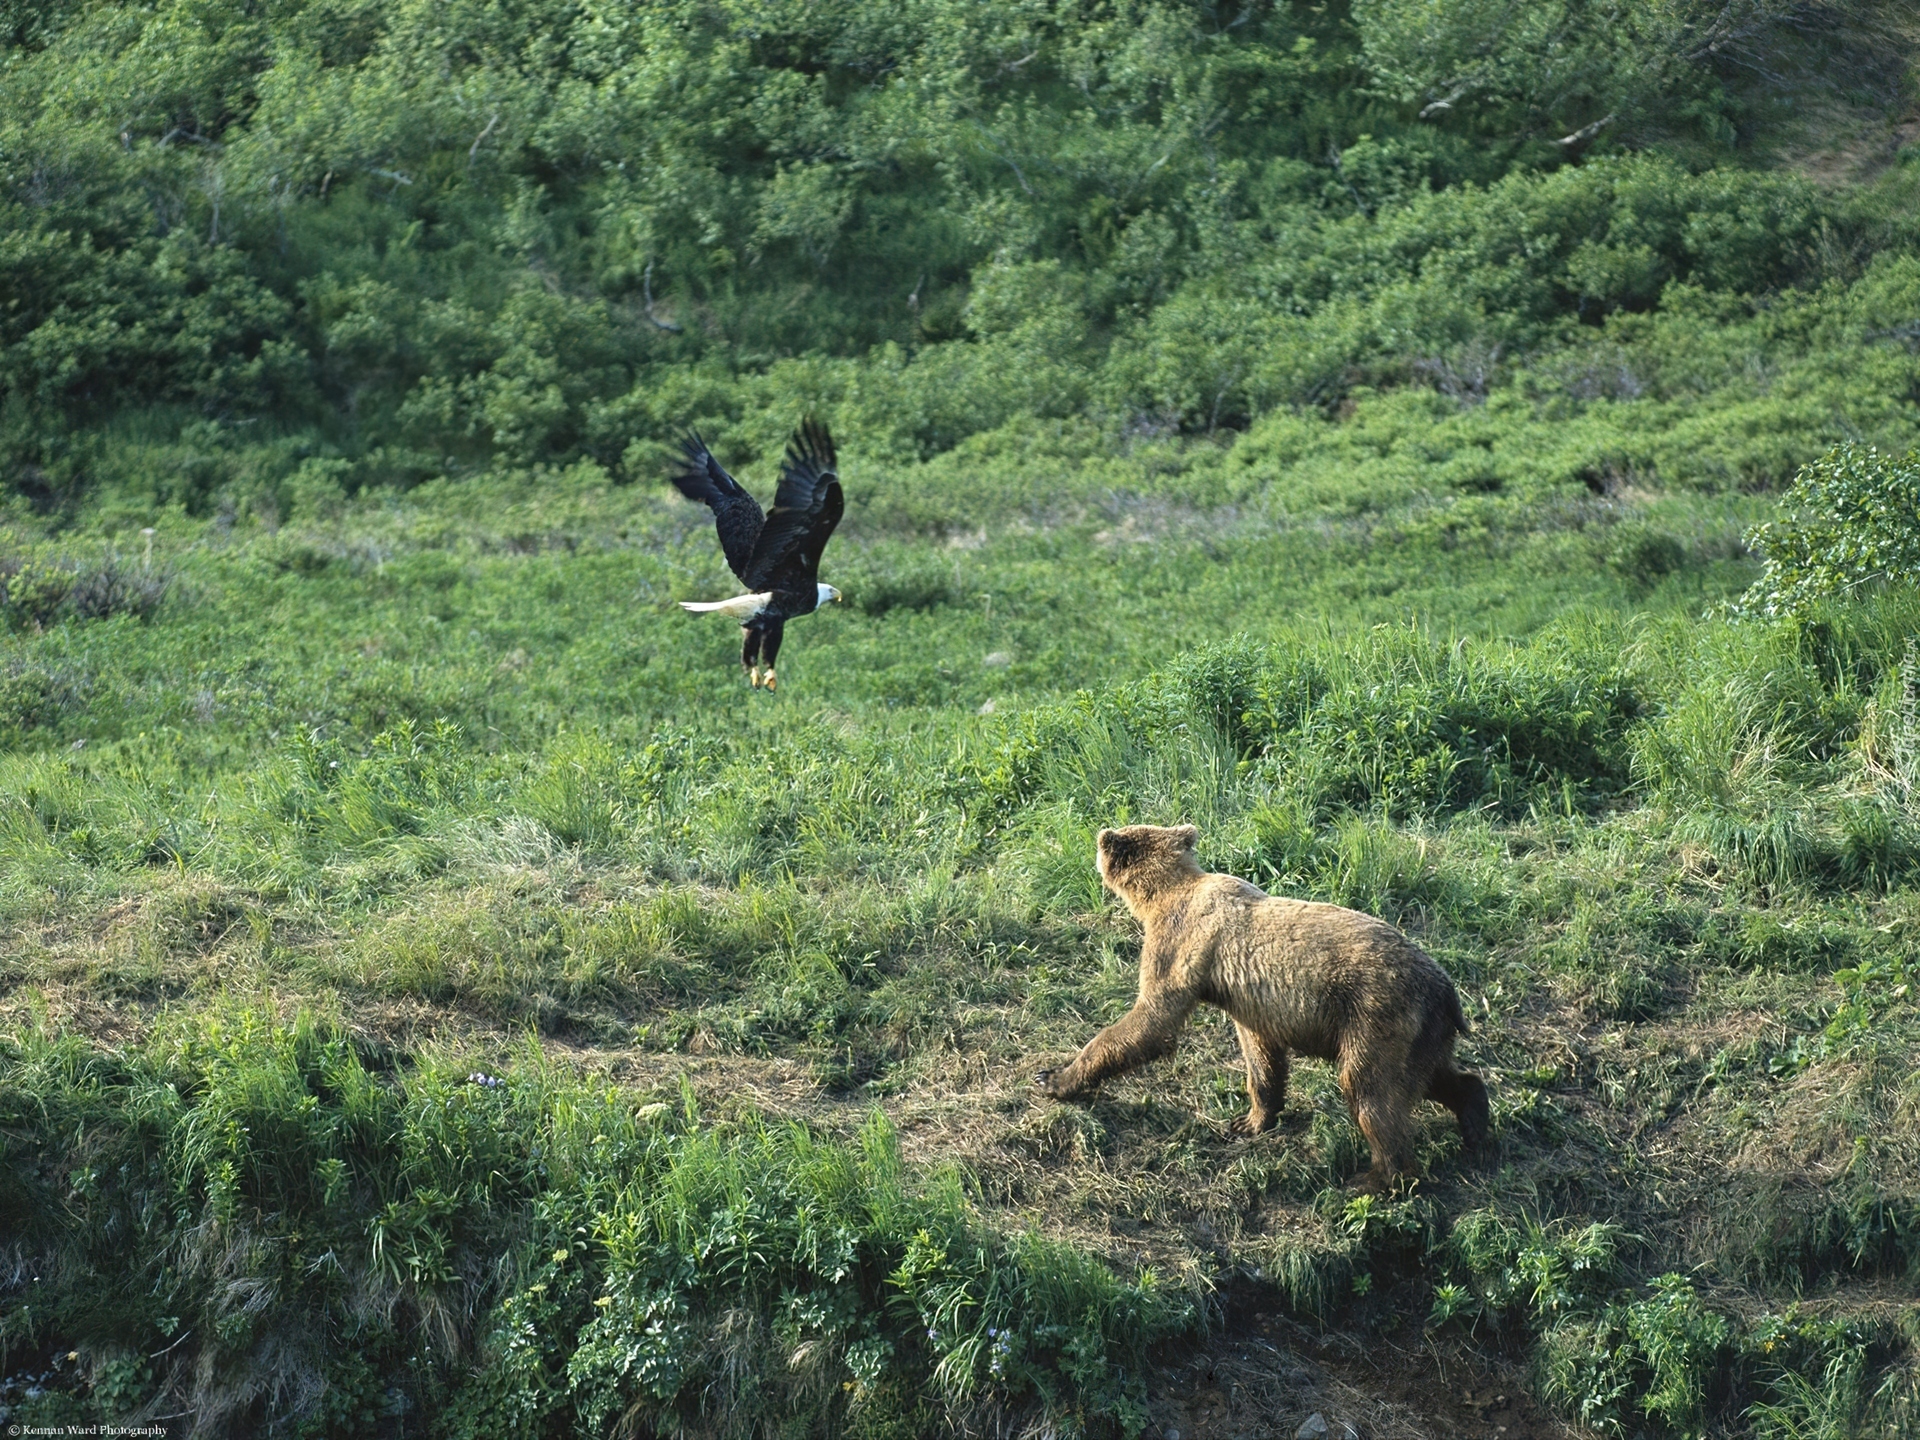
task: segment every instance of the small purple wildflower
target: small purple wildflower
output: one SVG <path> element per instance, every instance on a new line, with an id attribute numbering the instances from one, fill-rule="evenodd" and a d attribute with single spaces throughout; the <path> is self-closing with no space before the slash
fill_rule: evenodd
<path id="1" fill-rule="evenodd" d="M 1001 1330 L 989 1329 L 988 1336 L 994 1340 L 989 1355 L 989 1370 L 995 1380 L 1005 1380 L 1005 1365 L 1011 1355 L 1015 1339 L 1014 1333 L 1011 1329 Z"/>

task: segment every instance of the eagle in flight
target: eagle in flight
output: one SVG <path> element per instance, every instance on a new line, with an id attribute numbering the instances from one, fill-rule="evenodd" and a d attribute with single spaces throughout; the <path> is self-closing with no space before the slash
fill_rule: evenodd
<path id="1" fill-rule="evenodd" d="M 738 619 L 743 628 L 742 664 L 753 687 L 777 688 L 775 665 L 787 619 L 812 613 L 824 603 L 841 600 L 840 592 L 816 579 L 822 551 L 844 512 L 843 492 L 836 473 L 834 444 L 825 428 L 809 418 L 789 439 L 771 513 L 764 515 L 759 504 L 719 463 L 696 432 L 683 441 L 684 458 L 670 478 L 683 495 L 710 506 L 727 564 L 748 592 L 720 602 L 679 602 L 689 612 L 720 612 Z"/>

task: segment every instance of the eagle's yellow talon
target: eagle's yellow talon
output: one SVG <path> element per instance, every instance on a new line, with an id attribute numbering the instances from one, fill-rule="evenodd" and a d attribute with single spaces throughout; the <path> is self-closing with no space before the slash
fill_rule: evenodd
<path id="1" fill-rule="evenodd" d="M 749 672 L 750 687 L 755 688 L 759 688 L 761 684 L 761 676 L 757 667 L 750 667 Z"/>
<path id="2" fill-rule="evenodd" d="M 767 690 L 771 692 L 776 689 L 776 681 L 775 672 L 770 668 L 765 674 L 764 683 Z"/>

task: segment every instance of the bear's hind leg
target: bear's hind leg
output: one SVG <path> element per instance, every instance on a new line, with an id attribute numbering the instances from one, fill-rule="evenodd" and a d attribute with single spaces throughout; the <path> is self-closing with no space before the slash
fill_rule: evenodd
<path id="1" fill-rule="evenodd" d="M 1475 1073 L 1456 1069 L 1448 1061 L 1432 1076 L 1427 1088 L 1427 1096 L 1452 1110 L 1458 1121 L 1466 1150 L 1475 1153 L 1483 1151 L 1488 1143 L 1490 1128 L 1490 1110 L 1486 1086 Z"/>
<path id="2" fill-rule="evenodd" d="M 1400 1177 L 1412 1171 L 1411 1122 L 1405 1098 L 1373 1078 L 1347 1071 L 1340 1076 L 1350 1109 L 1370 1148 L 1372 1165 L 1360 1186 L 1373 1191 L 1389 1191 Z"/>
<path id="3" fill-rule="evenodd" d="M 1231 1133 L 1237 1137 L 1250 1138 L 1266 1131 L 1275 1124 L 1284 1105 L 1288 1085 L 1290 1056 L 1286 1046 L 1274 1043 L 1236 1019 L 1235 1026 L 1247 1070 L 1249 1113 L 1232 1121 Z"/>

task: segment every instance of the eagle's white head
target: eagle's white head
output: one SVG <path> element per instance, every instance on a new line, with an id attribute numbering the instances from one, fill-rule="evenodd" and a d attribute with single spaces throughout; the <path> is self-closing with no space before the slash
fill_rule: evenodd
<path id="1" fill-rule="evenodd" d="M 823 583 L 817 583 L 817 606 L 821 607 L 830 602 L 839 602 L 842 598 L 841 593 L 834 587 Z"/>

